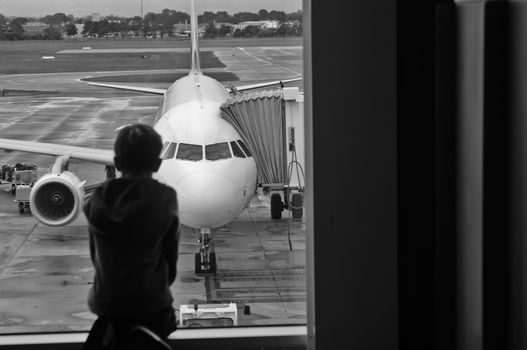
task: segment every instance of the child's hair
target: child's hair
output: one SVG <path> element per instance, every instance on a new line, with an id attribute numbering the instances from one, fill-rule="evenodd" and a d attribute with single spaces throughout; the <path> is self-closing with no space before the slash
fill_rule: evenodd
<path id="1" fill-rule="evenodd" d="M 160 135 L 150 126 L 143 124 L 134 124 L 125 127 L 118 134 L 114 147 L 115 155 L 120 161 L 121 170 L 132 172 L 156 171 L 162 147 L 162 143 Z"/>

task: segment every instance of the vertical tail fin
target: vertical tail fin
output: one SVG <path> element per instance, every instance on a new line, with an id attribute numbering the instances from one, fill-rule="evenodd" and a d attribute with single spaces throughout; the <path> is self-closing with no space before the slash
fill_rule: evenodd
<path id="1" fill-rule="evenodd" d="M 200 67 L 199 51 L 198 38 L 198 23 L 196 11 L 196 0 L 191 0 L 191 12 L 190 16 L 191 28 L 191 69 L 188 75 L 201 75 L 203 74 Z"/>

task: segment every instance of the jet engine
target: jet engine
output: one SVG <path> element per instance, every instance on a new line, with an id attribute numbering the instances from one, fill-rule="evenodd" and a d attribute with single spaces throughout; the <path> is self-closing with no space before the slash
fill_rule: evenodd
<path id="1" fill-rule="evenodd" d="M 67 162 L 59 166 L 54 166 L 52 172 L 43 176 L 36 182 L 31 190 L 30 197 L 30 206 L 33 216 L 40 222 L 46 225 L 53 226 L 58 226 L 65 225 L 77 218 L 81 211 L 84 200 L 84 182 L 81 182 L 77 176 L 71 172 L 62 170 L 67 167 Z M 57 160 L 56 165 L 60 162 Z"/>

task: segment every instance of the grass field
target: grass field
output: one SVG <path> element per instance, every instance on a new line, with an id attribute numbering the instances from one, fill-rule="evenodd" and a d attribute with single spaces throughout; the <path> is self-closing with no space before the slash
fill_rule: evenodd
<path id="1" fill-rule="evenodd" d="M 83 41 L 37 41 L 15 42 L 0 42 L 0 74 L 46 73 L 59 72 L 130 70 L 153 69 L 166 69 L 189 68 L 190 62 L 190 53 L 171 52 L 133 53 L 87 53 L 79 54 L 57 53 L 60 51 L 70 49 L 81 49 L 86 46 L 96 49 L 143 48 L 190 48 L 189 40 L 159 40 L 117 40 Z M 284 38 L 282 39 L 232 39 L 200 40 L 201 54 L 201 64 L 203 69 L 225 67 L 214 55 L 211 51 L 207 51 L 205 47 L 222 47 L 287 45 L 302 45 L 302 38 Z M 43 59 L 42 56 L 53 56 L 55 59 Z"/>
<path id="2" fill-rule="evenodd" d="M 42 73 L 65 72 L 92 71 L 134 70 L 151 69 L 167 69 L 190 68 L 190 54 L 177 52 L 165 53 L 100 53 L 78 54 L 43 54 L 44 50 L 18 51 L 6 51 L 2 50 L 0 57 L 0 74 Z M 208 68 L 225 67 L 211 51 L 205 51 L 200 53 L 200 61 L 203 68 Z M 42 56 L 53 56 L 55 59 L 43 59 Z"/>

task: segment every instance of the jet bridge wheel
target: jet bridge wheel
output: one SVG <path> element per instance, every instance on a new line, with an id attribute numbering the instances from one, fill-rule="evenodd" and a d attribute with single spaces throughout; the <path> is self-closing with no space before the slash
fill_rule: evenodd
<path id="1" fill-rule="evenodd" d="M 293 193 L 291 198 L 290 207 L 292 214 L 293 219 L 301 219 L 303 215 L 303 197 L 302 193 Z"/>
<path id="2" fill-rule="evenodd" d="M 271 196 L 271 218 L 276 220 L 281 219 L 282 213 L 282 212 L 284 208 L 280 194 L 274 192 Z"/>

